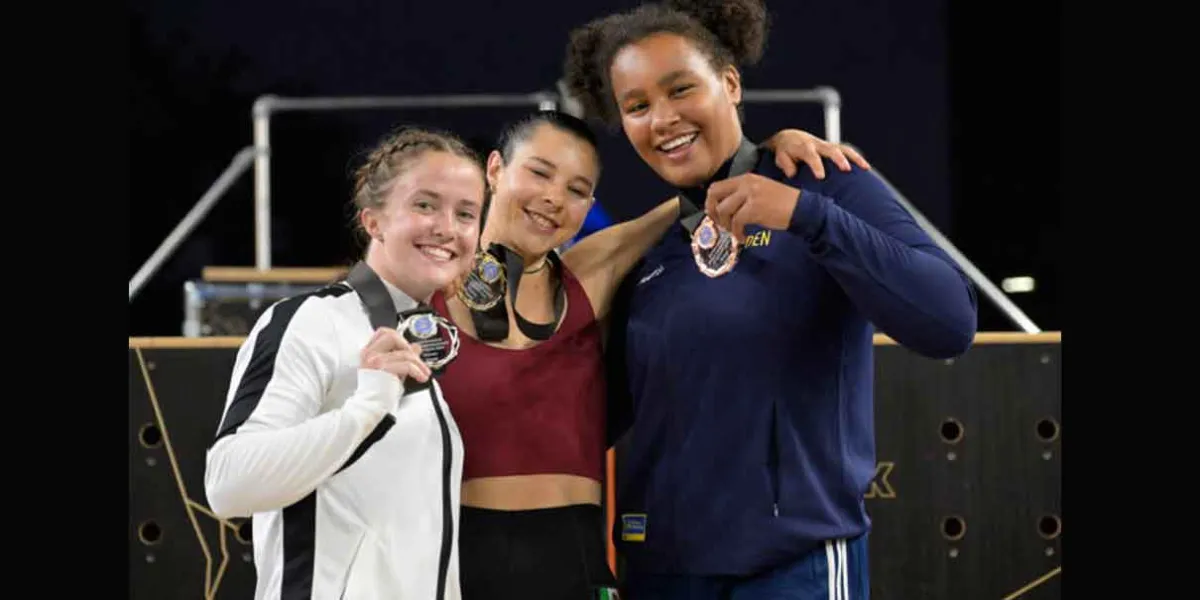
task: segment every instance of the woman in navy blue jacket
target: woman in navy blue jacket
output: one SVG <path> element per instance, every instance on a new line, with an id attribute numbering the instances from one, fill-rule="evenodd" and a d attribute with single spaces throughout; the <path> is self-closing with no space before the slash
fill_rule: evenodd
<path id="1" fill-rule="evenodd" d="M 872 337 L 877 329 L 918 354 L 938 358 L 958 356 L 969 348 L 976 330 L 977 299 L 968 279 L 869 171 L 831 169 L 823 180 L 802 165 L 791 177 L 779 170 L 769 149 L 759 148 L 742 133 L 740 66 L 761 57 L 768 20 L 761 0 L 670 1 L 596 19 L 572 33 L 566 60 L 567 81 L 589 116 L 620 127 L 637 153 L 659 176 L 680 191 L 682 217 L 628 276 L 623 310 L 614 309 L 610 346 L 625 371 L 610 387 L 631 396 L 633 416 L 617 482 L 617 525 L 612 537 L 626 560 L 626 592 L 635 600 L 663 598 L 756 599 L 760 598 L 859 599 L 868 597 L 866 492 L 875 470 Z"/>

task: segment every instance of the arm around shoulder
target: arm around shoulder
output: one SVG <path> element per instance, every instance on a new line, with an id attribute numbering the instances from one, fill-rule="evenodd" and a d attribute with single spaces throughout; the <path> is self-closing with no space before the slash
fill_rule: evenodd
<path id="1" fill-rule="evenodd" d="M 325 411 L 326 395 L 338 366 L 336 329 L 319 307 L 300 298 L 282 301 L 264 314 L 238 353 L 218 434 L 206 457 L 205 488 L 210 507 L 221 518 L 240 517 L 285 507 L 305 497 L 346 462 L 356 448 L 395 406 L 403 392 L 400 380 L 388 372 L 359 369 L 357 391 L 339 408 Z"/>
<path id="2" fill-rule="evenodd" d="M 674 197 L 661 203 L 640 217 L 604 229 L 586 237 L 563 254 L 563 262 L 581 282 L 591 302 L 597 319 L 603 319 L 607 314 L 618 284 L 649 249 L 653 247 L 679 215 L 679 199 Z"/>

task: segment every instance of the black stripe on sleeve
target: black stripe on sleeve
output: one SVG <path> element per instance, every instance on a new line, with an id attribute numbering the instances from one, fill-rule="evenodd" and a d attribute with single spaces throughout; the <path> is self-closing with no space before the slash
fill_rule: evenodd
<path id="1" fill-rule="evenodd" d="M 245 369 L 238 383 L 238 387 L 213 442 L 235 432 L 253 413 L 273 375 L 280 344 L 292 319 L 302 304 L 309 298 L 337 297 L 349 292 L 349 288 L 343 285 L 334 285 L 309 293 L 282 300 L 274 306 L 269 322 L 258 333 L 254 342 L 254 347 Z"/>
<path id="2" fill-rule="evenodd" d="M 395 423 L 395 417 L 391 414 L 387 414 L 376 426 L 368 436 L 358 445 L 353 453 L 346 462 L 335 473 L 339 473 L 348 468 L 363 456 L 367 450 L 382 438 Z"/>

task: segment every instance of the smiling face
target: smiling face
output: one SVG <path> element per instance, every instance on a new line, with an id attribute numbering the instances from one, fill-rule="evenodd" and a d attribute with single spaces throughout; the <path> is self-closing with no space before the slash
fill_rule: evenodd
<path id="1" fill-rule="evenodd" d="M 364 208 L 360 213 L 361 225 L 373 240 L 368 258 L 373 268 L 416 300 L 425 300 L 436 290 L 445 288 L 472 266 L 477 243 L 484 192 L 484 183 L 478 165 L 461 156 L 444 151 L 425 151 L 401 172 L 390 185 L 381 206 Z"/>
<path id="2" fill-rule="evenodd" d="M 670 33 L 657 33 L 627 45 L 615 54 L 610 70 L 611 87 L 625 134 L 641 158 L 662 178 L 675 187 L 693 187 L 709 179 L 736 150 L 742 138 L 742 131 L 737 111 L 741 98 L 740 78 L 735 68 L 714 69 L 709 58 L 685 37 Z"/>
<path id="3" fill-rule="evenodd" d="M 526 259 L 527 263 L 534 262 L 578 233 L 590 208 L 599 174 L 599 162 L 596 150 L 591 144 L 575 135 L 551 124 L 541 123 L 524 139 L 514 144 L 507 163 L 499 152 L 493 151 L 488 159 L 487 176 L 494 193 L 488 219 L 488 237 L 509 245 Z"/>

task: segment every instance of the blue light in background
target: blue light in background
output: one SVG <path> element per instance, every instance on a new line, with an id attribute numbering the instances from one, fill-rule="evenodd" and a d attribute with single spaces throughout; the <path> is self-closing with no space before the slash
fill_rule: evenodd
<path id="1" fill-rule="evenodd" d="M 603 208 L 598 200 L 596 200 L 586 216 L 579 232 L 575 237 L 562 245 L 559 249 L 560 252 L 564 251 L 580 240 L 595 232 L 605 228 L 613 224 L 613 220 Z"/>

